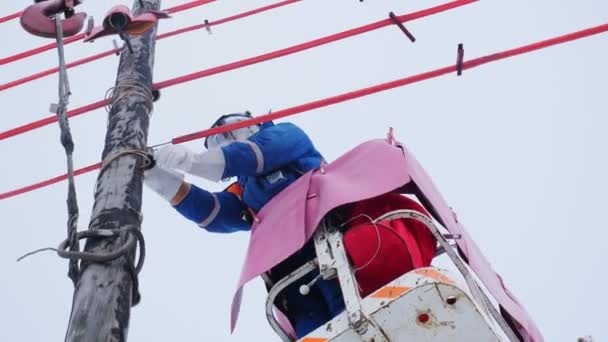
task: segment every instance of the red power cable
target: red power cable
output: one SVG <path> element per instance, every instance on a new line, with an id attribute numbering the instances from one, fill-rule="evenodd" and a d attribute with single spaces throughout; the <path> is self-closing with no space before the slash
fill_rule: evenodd
<path id="1" fill-rule="evenodd" d="M 176 13 L 187 10 L 192 8 L 201 6 L 215 1 L 217 0 L 197 0 L 179 5 L 164 10 L 170 13 Z"/>
<path id="2" fill-rule="evenodd" d="M 385 19 L 373 23 L 335 34 L 279 50 L 235 62 L 230 63 L 182 76 L 167 80 L 154 84 L 154 89 L 161 89 L 205 77 L 221 73 L 281 57 L 299 52 L 374 30 L 394 24 L 393 19 Z M 399 16 L 396 18 L 402 22 L 417 19 L 435 14 L 478 1 L 479 0 L 458 0 L 455 1 L 409 14 Z M 0 133 L 0 141 L 50 124 L 57 121 L 57 117 L 53 115 L 41 120 L 35 121 L 26 125 L 17 127 Z M 85 113 L 80 107 L 67 113 L 68 117 L 72 117 Z M 98 101 L 103 103 L 93 109 L 97 109 L 103 106 L 106 102 Z"/>
<path id="3" fill-rule="evenodd" d="M 3 65 L 26 58 L 35 55 L 39 54 L 46 51 L 51 50 L 56 48 L 56 43 L 49 43 L 33 49 L 26 51 L 7 57 L 0 59 L 0 65 Z M 207 4 L 218 0 L 196 0 L 187 3 L 169 8 L 164 11 L 171 13 L 175 13 L 189 9 Z M 83 33 L 64 39 L 64 45 L 66 45 L 82 39 L 84 37 Z"/>
<path id="4" fill-rule="evenodd" d="M 301 1 L 302 0 L 287 0 L 281 2 L 261 7 L 260 8 L 248 11 L 222 19 L 215 21 L 209 23 L 209 26 L 218 25 L 243 18 L 249 16 L 266 11 L 290 4 Z"/>
<path id="5" fill-rule="evenodd" d="M 373 23 L 324 37 L 286 48 L 227 64 L 204 70 L 154 84 L 156 89 L 160 89 L 174 85 L 228 71 L 285 56 L 327 44 L 382 28 L 387 26 L 394 25 L 393 19 L 385 19 Z M 400 22 L 411 21 L 473 3 L 480 0 L 458 0 L 444 4 L 408 14 L 397 16 L 396 19 Z M 2 135 L 0 133 L 0 141 Z"/>
<path id="6" fill-rule="evenodd" d="M 50 116 L 40 120 L 0 133 L 0 141 L 12 136 L 18 135 L 23 133 L 29 131 L 57 122 L 57 116 Z M 68 117 L 77 116 L 103 107 L 107 104 L 107 100 L 101 100 L 66 112 Z"/>
<path id="7" fill-rule="evenodd" d="M 211 21 L 207 24 L 200 24 L 187 27 L 164 33 L 157 36 L 156 39 L 160 40 L 202 28 L 216 26 L 243 18 L 266 11 L 301 1 L 302 0 L 287 0 L 248 11 L 214 21 Z M 59 69 L 58 67 L 54 67 L 10 82 L 5 84 L 0 84 L 0 92 L 40 78 L 57 73 Z M 66 69 L 70 69 L 74 67 L 95 61 L 112 55 L 119 51 L 115 49 L 113 49 L 100 53 L 66 64 Z"/>
<path id="8" fill-rule="evenodd" d="M 248 120 L 200 131 L 175 138 L 171 140 L 171 144 L 178 144 L 216 134 L 234 130 L 256 124 L 274 120 L 285 117 L 319 108 L 324 107 L 395 88 L 441 76 L 450 73 L 457 71 L 457 66 L 453 65 L 408 77 L 403 78 L 328 98 L 277 111 L 273 113 L 254 117 Z M 516 48 L 466 61 L 462 65 L 462 70 L 471 69 L 492 62 L 527 53 L 544 48 L 601 33 L 608 31 L 608 24 L 603 24 L 598 26 L 557 37 Z"/>
<path id="9" fill-rule="evenodd" d="M 56 48 L 56 43 L 49 43 L 30 50 L 26 51 L 4 58 L 0 59 L 0 65 L 3 65 L 35 55 L 39 54 L 43 52 L 51 50 Z M 64 39 L 64 45 L 66 45 L 82 39 L 84 36 L 84 34 L 77 34 L 77 35 L 70 37 Z"/>
<path id="10" fill-rule="evenodd" d="M 0 195 L 0 200 L 16 196 L 20 194 L 26 193 L 41 188 L 66 180 L 68 177 L 67 173 L 64 175 L 58 176 L 35 184 L 12 191 Z M 93 171 L 101 167 L 101 163 L 97 163 L 74 171 L 74 176 L 76 176 Z"/>
<path id="11" fill-rule="evenodd" d="M 189 134 L 172 139 L 171 143 L 176 144 L 185 142 L 232 130 L 249 126 L 258 123 L 274 120 L 319 108 L 351 100 L 383 91 L 434 78 L 457 71 L 457 65 L 451 65 L 442 68 L 369 87 L 281 110 L 270 114 L 258 116 L 249 120 Z M 462 69 L 471 69 L 487 63 L 493 62 L 575 40 L 602 33 L 608 31 L 608 23 L 594 27 L 527 45 L 470 60 L 463 63 Z M 25 187 L 0 194 L 0 200 L 12 197 L 56 183 L 66 179 L 68 175 L 62 175 Z M 76 174 L 80 175 L 100 168 L 100 162 L 77 170 Z"/>
<path id="12" fill-rule="evenodd" d="M 225 18 L 212 21 L 207 22 L 209 23 L 195 25 L 173 31 L 162 34 L 157 37 L 157 39 L 167 38 L 168 37 L 208 27 L 217 26 L 222 24 L 240 19 L 280 7 L 295 3 L 302 0 L 287 0 L 268 5 L 258 8 L 233 15 Z"/>
<path id="13" fill-rule="evenodd" d="M 22 13 L 22 11 L 8 15 L 4 17 L 0 17 L 0 23 L 3 23 L 14 19 L 19 18 Z"/>

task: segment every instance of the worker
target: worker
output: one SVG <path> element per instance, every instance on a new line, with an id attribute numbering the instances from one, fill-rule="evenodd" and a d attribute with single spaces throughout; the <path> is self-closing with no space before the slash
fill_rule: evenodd
<path id="1" fill-rule="evenodd" d="M 144 172 L 145 184 L 163 197 L 182 215 L 207 231 L 217 233 L 230 233 L 250 230 L 256 213 L 276 195 L 305 173 L 319 167 L 325 160 L 304 131 L 292 123 L 267 123 L 257 124 L 209 136 L 205 141 L 205 151 L 198 153 L 179 145 L 169 145 L 153 152 L 153 166 Z M 312 286 L 308 295 L 304 296 L 298 292 L 300 286 L 309 282 L 317 275 L 318 271 L 299 280 L 285 289 L 278 306 L 286 315 L 294 327 L 298 337 L 302 337 L 345 310 L 337 279 L 319 280 Z M 278 265 L 269 272 L 273 280 L 277 281 L 315 256 L 312 242 Z M 216 182 L 234 177 L 238 180 L 224 191 L 210 192 L 185 181 L 183 172 Z M 252 119 L 250 112 L 222 115 L 210 128 L 215 128 Z"/>

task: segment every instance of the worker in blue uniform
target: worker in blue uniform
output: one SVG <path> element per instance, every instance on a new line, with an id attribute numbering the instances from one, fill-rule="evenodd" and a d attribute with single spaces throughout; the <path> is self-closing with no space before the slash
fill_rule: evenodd
<path id="1" fill-rule="evenodd" d="M 205 141 L 206 150 L 199 154 L 179 145 L 170 145 L 154 152 L 155 166 L 145 172 L 145 184 L 170 202 L 173 207 L 184 216 L 209 232 L 228 233 L 251 230 L 252 216 L 275 196 L 303 174 L 320 166 L 324 159 L 305 132 L 292 123 L 275 124 L 268 122 L 210 136 Z M 309 282 L 319 274 L 317 270 L 287 288 L 279 306 L 290 320 L 298 337 L 302 337 L 334 317 L 343 310 L 344 306 L 337 280 L 319 280 L 314 283 L 308 295 L 304 296 L 298 292 L 300 286 Z M 310 243 L 270 271 L 271 278 L 276 281 L 314 257 L 314 245 Z M 238 181 L 223 192 L 209 192 L 185 181 L 182 172 L 215 181 L 236 177 Z M 211 127 L 218 127 L 250 119 L 250 112 L 223 115 Z"/>

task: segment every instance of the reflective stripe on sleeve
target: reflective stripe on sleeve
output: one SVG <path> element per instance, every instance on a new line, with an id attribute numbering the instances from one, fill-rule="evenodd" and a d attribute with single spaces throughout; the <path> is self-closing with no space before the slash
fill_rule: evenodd
<path id="1" fill-rule="evenodd" d="M 244 140 L 243 142 L 249 145 L 254 153 L 256 158 L 256 166 L 257 164 L 256 170 L 256 174 L 260 174 L 263 172 L 264 166 L 264 157 L 262 152 L 258 145 L 253 142 L 248 140 Z"/>
<path id="2" fill-rule="evenodd" d="M 209 215 L 206 219 L 199 223 L 199 227 L 205 228 L 211 224 L 215 219 L 219 213 L 221 208 L 221 206 L 216 194 L 212 193 L 211 194 L 212 196 L 214 201 L 214 205 Z"/>

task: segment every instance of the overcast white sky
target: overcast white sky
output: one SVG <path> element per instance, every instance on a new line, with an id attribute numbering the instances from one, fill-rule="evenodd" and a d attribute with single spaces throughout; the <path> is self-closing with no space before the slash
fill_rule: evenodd
<path id="1" fill-rule="evenodd" d="M 393 126 L 399 139 L 415 153 L 496 269 L 533 316 L 548 341 L 574 341 L 578 335 L 593 334 L 598 341 L 608 340 L 606 321 L 606 196 L 608 185 L 606 82 L 608 75 L 608 35 L 604 34 L 466 71 L 462 77 L 447 76 L 290 118 L 306 130 L 329 161 L 365 140 L 384 136 L 387 128 Z M 468 59 L 608 22 L 608 1 L 585 0 L 485 1 L 406 24 L 418 40 L 414 45 L 394 26 L 288 57 L 166 89 L 155 107 L 149 138 L 151 144 L 209 126 L 219 114 L 246 109 L 263 113 L 437 68 L 454 63 L 457 43 L 463 42 Z M 260 280 L 248 285 L 237 333 L 229 336 L 229 306 L 247 244 L 248 234 L 214 235 L 201 230 L 178 215 L 153 192 L 144 191 L 144 231 L 149 251 L 141 278 L 142 303 L 133 309 L 129 335 L 130 341 L 251 341 L 277 341 L 264 316 L 265 293 Z M 65 262 L 49 252 L 15 263 L 17 256 L 36 248 L 57 244 L 65 237 L 65 182 L 0 203 L 3 232 L 0 264 L 3 274 L 0 284 L 0 341 L 62 341 L 70 311 L 73 290 Z M 215 28 L 213 36 L 202 30 L 158 42 L 155 81 L 159 81 L 280 48 L 386 18 L 388 11 L 402 14 L 436 5 L 443 1 L 333 0 L 310 0 Z M 1 192 L 64 173 L 65 163 L 56 125 L 0 142 L 2 161 Z M 48 116 L 48 103 L 56 101 L 56 75 L 0 93 L 2 131 Z M 73 108 L 98 100 L 114 82 L 118 58 L 112 57 L 70 70 Z M 99 110 L 70 121 L 76 145 L 75 163 L 78 168 L 100 160 L 106 121 L 105 111 Z M 273 2 L 271 0 L 221 1 L 178 14 L 161 24 L 159 32 L 220 18 Z M 0 58 L 49 42 L 26 34 L 16 21 L 0 24 Z M 0 67 L 0 84 L 57 65 L 56 52 L 50 52 Z M 96 172 L 77 178 L 81 230 L 86 228 L 90 216 Z M 76 43 L 66 48 L 68 62 L 112 47 L 111 39 L 104 38 L 92 44 Z M 88 1 L 80 7 L 98 20 L 115 1 Z M 1 1 L 0 16 L 23 9 L 25 1 Z M 195 183 L 214 190 L 224 187 L 192 178 Z M 184 1 L 163 1 L 164 9 Z M 203 148 L 201 140 L 188 145 L 195 149 Z"/>

